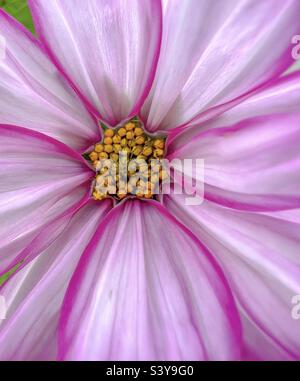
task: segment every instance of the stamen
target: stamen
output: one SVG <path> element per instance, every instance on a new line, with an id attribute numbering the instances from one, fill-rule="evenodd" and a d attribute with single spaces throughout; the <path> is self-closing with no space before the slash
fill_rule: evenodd
<path id="1" fill-rule="evenodd" d="M 154 198 L 161 188 L 162 182 L 168 178 L 168 174 L 163 168 L 161 161 L 163 159 L 165 151 L 165 137 L 153 137 L 147 134 L 142 127 L 142 123 L 136 118 L 117 129 L 105 128 L 104 133 L 103 141 L 95 144 L 92 151 L 87 155 L 93 166 L 96 171 L 92 195 L 95 200 L 102 200 L 111 196 L 119 201 L 130 195 L 148 199 Z"/>

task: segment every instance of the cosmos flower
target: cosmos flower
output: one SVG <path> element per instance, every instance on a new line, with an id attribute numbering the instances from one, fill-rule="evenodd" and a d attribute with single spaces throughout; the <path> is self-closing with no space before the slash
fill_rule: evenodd
<path id="1" fill-rule="evenodd" d="M 15 273 L 0 289 L 7 303 L 7 316 L 0 324 L 0 358 L 10 360 L 170 360 L 295 359 L 300 357 L 300 322 L 292 318 L 292 297 L 300 292 L 299 225 L 300 147 L 300 73 L 282 76 L 292 63 L 291 39 L 300 32 L 300 2 L 296 0 L 259 1 L 255 0 L 86 0 L 33 0 L 29 2 L 38 37 L 34 37 L 4 12 L 0 12 L 0 33 L 6 45 L 0 65 L 0 275 L 17 266 Z M 114 137 L 127 139 L 123 146 L 132 152 L 129 142 L 139 136 L 137 128 L 144 128 L 141 135 L 151 149 L 145 156 L 154 154 L 157 135 L 166 159 L 204 159 L 204 201 L 199 205 L 186 205 L 185 194 L 168 194 L 161 197 L 101 197 L 95 187 L 95 171 L 86 155 L 94 162 L 102 151 L 111 156 L 115 147 Z M 105 145 L 99 121 L 109 126 Z"/>

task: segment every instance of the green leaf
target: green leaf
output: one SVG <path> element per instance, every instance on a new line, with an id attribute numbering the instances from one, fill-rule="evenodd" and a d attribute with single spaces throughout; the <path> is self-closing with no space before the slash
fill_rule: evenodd
<path id="1" fill-rule="evenodd" d="M 8 274 L 10 273 L 6 274 L 0 277 L 0 286 L 7 280 L 10 274 Z"/>
<path id="2" fill-rule="evenodd" d="M 27 0 L 0 0 L 0 7 L 4 9 L 4 10 L 15 18 L 33 33 L 35 32 L 33 23 L 30 11 L 28 7 Z"/>
<path id="3" fill-rule="evenodd" d="M 0 286 L 14 273 L 21 264 L 20 262 L 18 265 L 17 265 L 5 274 L 4 275 L 0 277 Z"/>

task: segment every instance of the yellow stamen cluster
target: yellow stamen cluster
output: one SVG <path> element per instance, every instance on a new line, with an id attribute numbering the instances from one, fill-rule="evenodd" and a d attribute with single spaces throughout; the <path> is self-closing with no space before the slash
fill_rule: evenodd
<path id="1" fill-rule="evenodd" d="M 162 181 L 168 178 L 168 174 L 159 161 L 164 157 L 165 143 L 165 139 L 161 137 L 151 137 L 145 133 L 139 120 L 135 119 L 116 129 L 105 128 L 102 142 L 95 144 L 93 151 L 89 153 L 89 158 L 96 172 L 95 180 L 93 190 L 93 198 L 96 200 L 101 200 L 111 196 L 115 197 L 117 200 L 121 200 L 128 195 L 134 195 L 139 198 L 153 198 L 155 194 L 158 194 Z"/>

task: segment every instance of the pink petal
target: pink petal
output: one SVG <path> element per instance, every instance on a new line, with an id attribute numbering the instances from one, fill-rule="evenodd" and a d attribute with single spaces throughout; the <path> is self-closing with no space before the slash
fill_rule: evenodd
<path id="1" fill-rule="evenodd" d="M 0 9 L 0 25 L 1 35 L 5 43 L 5 56 L 1 55 L 0 74 L 0 123 L 13 124 L 42 132 L 67 144 L 74 148 L 82 151 L 100 138 L 100 132 L 97 124 L 88 113 L 79 99 L 47 57 L 36 39 L 17 22 Z"/>
<path id="2" fill-rule="evenodd" d="M 277 343 L 273 337 L 268 336 L 268 333 L 264 332 L 259 326 L 241 311 L 241 316 L 243 324 L 244 337 L 243 360 L 250 361 L 290 361 L 296 359 L 293 355 L 281 345 Z"/>
<path id="3" fill-rule="evenodd" d="M 199 132 L 215 128 L 231 126 L 242 121 L 252 117 L 266 115 L 272 115 L 284 113 L 292 113 L 297 112 L 300 108 L 300 71 L 287 76 L 282 77 L 273 82 L 269 85 L 264 87 L 249 97 L 220 115 L 219 117 L 210 119 L 206 122 L 200 123 L 196 122 L 189 125 L 190 128 L 183 129 L 181 133 L 176 135 L 175 139 L 169 145 L 168 152 L 172 152 L 185 143 L 193 139 Z"/>
<path id="4" fill-rule="evenodd" d="M 109 202 L 96 203 L 91 201 L 76 214 L 60 236 L 38 257 L 7 282 L 0 293 L 5 297 L 8 309 L 6 318 L 0 327 L 0 345 L 1 349 L 0 360 L 55 360 L 57 353 L 57 330 L 60 310 L 67 287 L 81 255 L 106 212 L 110 206 Z"/>
<path id="5" fill-rule="evenodd" d="M 200 134 L 171 154 L 168 159 L 178 158 L 204 159 L 205 197 L 216 202 L 232 207 L 251 210 L 275 210 L 299 208 L 300 204 L 299 188 L 300 184 L 300 153 L 299 149 L 300 139 L 300 114 L 295 112 L 290 114 L 280 114 L 272 116 L 265 116 L 249 119 L 231 127 L 213 129 Z"/>
<path id="6" fill-rule="evenodd" d="M 267 212 L 263 214 L 269 215 L 275 218 L 279 218 L 282 220 L 299 223 L 300 225 L 300 209 L 292 209 L 288 210 L 284 210 L 275 212 Z"/>
<path id="7" fill-rule="evenodd" d="M 77 88 L 94 111 L 112 125 L 138 112 L 151 87 L 157 63 L 161 38 L 161 5 L 159 0 L 132 0 L 128 2 L 120 0 L 90 0 L 86 2 L 79 0 L 70 1 L 66 0 L 44 1 L 34 0 L 29 2 L 34 18 L 37 31 L 40 37 L 53 59 L 69 79 Z"/>
<path id="8" fill-rule="evenodd" d="M 83 256 L 68 289 L 63 308 L 60 326 L 60 358 L 82 360 L 141 360 L 230 359 L 239 357 L 239 320 L 224 278 L 206 250 L 190 233 L 179 224 L 157 203 L 142 202 L 136 200 L 120 204 L 103 222 Z"/>
<path id="9" fill-rule="evenodd" d="M 299 224 L 259 214 L 225 208 L 219 205 L 206 201 L 200 206 L 189 207 L 184 204 L 184 196 L 165 196 L 165 206 L 196 235 L 216 257 L 228 279 L 243 318 L 245 347 L 245 352 L 249 358 L 270 359 L 291 359 L 300 358 L 300 338 L 299 321 L 292 318 L 292 297 L 300 293 L 300 260 L 299 253 L 300 247 Z"/>
<path id="10" fill-rule="evenodd" d="M 298 0 L 287 0 L 259 1 L 247 0 L 243 1 L 227 0 L 218 1 L 196 0 L 183 1 L 179 0 L 164 0 L 162 47 L 157 72 L 151 92 L 143 109 L 142 114 L 150 130 L 168 130 L 185 124 L 201 115 L 206 110 L 226 103 L 257 87 L 284 72 L 293 63 L 291 38 L 300 31 L 300 4 Z"/>
<path id="11" fill-rule="evenodd" d="M 4 273 L 22 260 L 24 256 L 20 257 L 20 253 L 29 242 L 37 235 L 41 228 L 78 205 L 80 201 L 89 190 L 91 180 L 93 173 L 86 165 L 80 155 L 61 143 L 36 132 L 18 127 L 0 125 L 0 255 L 0 274 Z"/>

